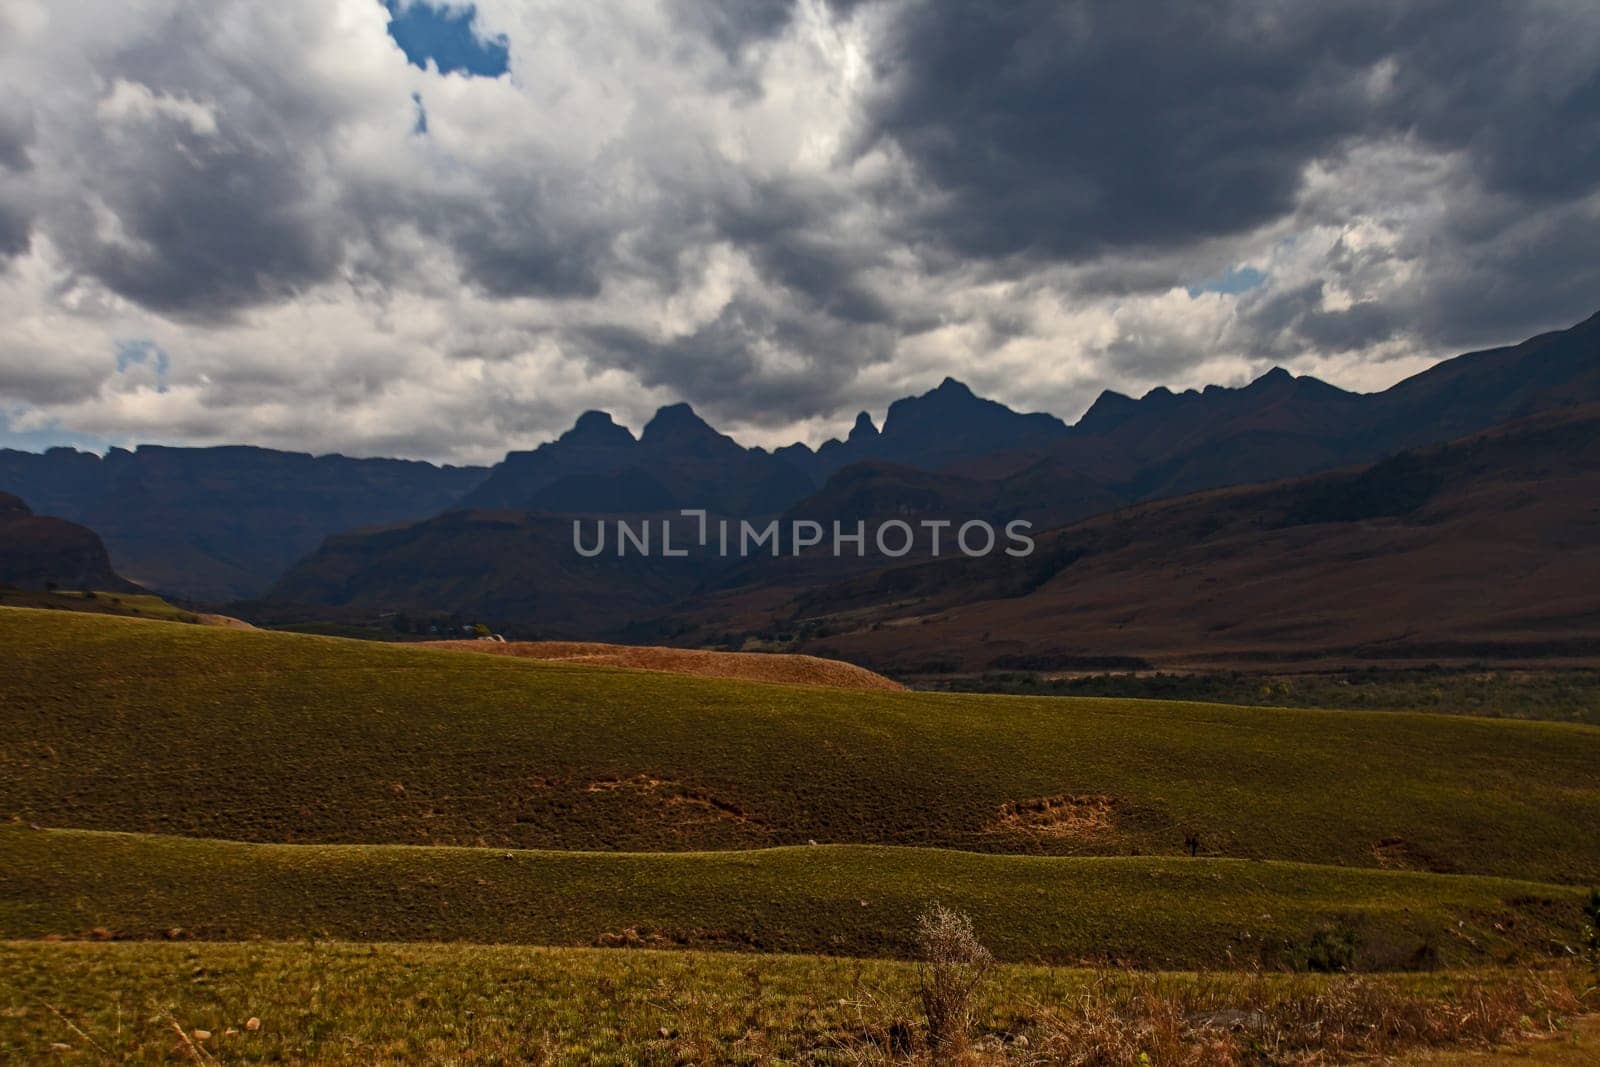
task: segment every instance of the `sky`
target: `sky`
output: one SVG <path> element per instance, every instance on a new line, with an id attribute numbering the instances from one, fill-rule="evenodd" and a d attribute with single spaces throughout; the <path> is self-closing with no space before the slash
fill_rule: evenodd
<path id="1" fill-rule="evenodd" d="M 1276 364 L 1358 391 L 1382 388 L 1443 358 L 1572 324 L 1600 309 L 1600 13 L 1593 0 L 1058 0 L 999 4 L 953 0 L 480 0 L 475 4 L 406 0 L 0 0 L 0 446 L 247 443 L 306 451 L 487 463 L 560 434 L 583 409 L 603 408 L 637 430 L 657 406 L 682 400 L 746 444 L 816 443 L 951 375 L 1014 407 L 1076 418 L 1101 392 L 1243 384 Z"/>

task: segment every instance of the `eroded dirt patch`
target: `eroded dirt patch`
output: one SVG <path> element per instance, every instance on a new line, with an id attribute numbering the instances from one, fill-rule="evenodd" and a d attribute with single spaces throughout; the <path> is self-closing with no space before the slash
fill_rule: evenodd
<path id="1" fill-rule="evenodd" d="M 1091 838 L 1112 832 L 1118 806 L 1114 798 L 1101 794 L 1061 794 L 1006 802 L 1000 808 L 990 828 L 994 830 L 1064 838 Z"/>

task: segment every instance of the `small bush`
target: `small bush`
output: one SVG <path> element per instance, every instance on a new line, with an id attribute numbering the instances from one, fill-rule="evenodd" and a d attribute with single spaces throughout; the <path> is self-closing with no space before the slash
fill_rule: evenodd
<path id="1" fill-rule="evenodd" d="M 918 990 L 926 1021 L 928 1046 L 936 1062 L 958 1062 L 967 1055 L 978 1006 L 978 994 L 995 964 L 991 952 L 978 941 L 969 916 L 935 903 L 918 918 L 917 937 L 919 953 Z"/>
<path id="2" fill-rule="evenodd" d="M 1318 928 L 1305 945 L 1296 947 L 1294 958 L 1294 969 L 1319 973 L 1341 973 L 1354 969 L 1359 939 L 1354 931 L 1345 926 Z"/>

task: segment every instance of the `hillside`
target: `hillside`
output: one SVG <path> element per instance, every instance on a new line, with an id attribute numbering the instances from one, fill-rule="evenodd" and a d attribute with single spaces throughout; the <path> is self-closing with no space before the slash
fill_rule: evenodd
<path id="1" fill-rule="evenodd" d="M 898 844 L 1040 854 L 1181 855 L 1193 844 L 1203 855 L 1482 874 L 1571 883 L 1600 879 L 1600 730 L 1579 726 L 1392 713 L 1298 711 L 1145 701 L 1037 699 L 839 690 L 708 679 L 254 631 L 241 631 L 0 608 L 0 640 L 9 661 L 0 683 L 0 814 L 44 825 L 279 842 L 451 844 L 525 848 L 677 851 L 801 844 Z"/>
<path id="2" fill-rule="evenodd" d="M 187 838 L 0 827 L 0 938 L 87 937 L 97 928 L 118 939 L 153 940 L 174 936 L 201 940 L 302 939 L 381 942 L 444 941 L 585 946 L 702 948 L 910 957 L 915 919 L 931 895 L 970 913 L 1001 960 L 1070 964 L 1115 960 L 1125 966 L 1178 969 L 1248 963 L 1292 969 L 1320 930 L 1346 929 L 1358 936 L 1363 969 L 1403 969 L 1427 962 L 1481 964 L 1546 953 L 1578 924 L 1581 890 L 1510 880 L 1227 860 L 994 856 L 869 846 L 805 846 L 755 851 L 665 854 L 542 852 L 385 846 L 254 845 Z"/>
<path id="3" fill-rule="evenodd" d="M 518 511 L 455 510 L 418 523 L 331 536 L 314 552 L 288 569 L 266 594 L 268 603 L 252 607 L 254 619 L 291 619 L 322 614 L 365 619 L 396 611 L 425 615 L 447 610 L 525 638 L 578 638 L 621 629 L 634 619 L 657 616 L 693 592 L 720 564 L 697 554 L 685 559 L 617 555 L 607 550 L 594 558 L 582 558 L 573 548 L 573 519 Z M 689 538 L 680 520 L 678 543 Z"/>
<path id="4" fill-rule="evenodd" d="M 59 588 L 79 590 L 88 589 L 134 593 L 140 589 L 115 573 L 104 545 L 93 531 L 64 519 L 37 515 L 18 497 L 0 491 L 0 586 L 32 591 Z"/>
<path id="5" fill-rule="evenodd" d="M 518 642 L 471 640 L 418 642 L 421 647 L 593 665 L 632 668 L 706 677 L 866 690 L 899 690 L 905 687 L 878 674 L 847 663 L 809 656 L 777 653 L 738 653 L 650 646 L 619 645 L 590 642 Z"/>
<path id="6" fill-rule="evenodd" d="M 687 612 L 710 633 L 800 633 L 798 648 L 898 673 L 993 668 L 1071 669 L 1109 660 L 1198 667 L 1367 662 L 1600 662 L 1600 604 L 1593 579 L 1600 563 L 1600 406 L 1551 413 L 1443 446 L 1403 453 L 1374 465 L 1279 483 L 1208 492 L 1116 511 L 1042 536 L 1029 559 L 948 560 L 883 570 L 783 599 L 728 595 Z"/>

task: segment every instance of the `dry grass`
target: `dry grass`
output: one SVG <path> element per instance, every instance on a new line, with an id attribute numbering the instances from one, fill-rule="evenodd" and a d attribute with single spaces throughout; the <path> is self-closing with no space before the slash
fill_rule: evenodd
<path id="1" fill-rule="evenodd" d="M 806 685 L 855 690 L 900 690 L 905 687 L 879 674 L 851 664 L 807 655 L 712 651 L 654 646 L 633 646 L 588 642 L 506 642 L 483 640 L 421 641 L 420 646 L 536 659 L 562 661 L 660 671 L 697 676 Z"/>
<path id="2" fill-rule="evenodd" d="M 859 1037 L 843 1050 L 843 1059 L 858 1064 L 1049 1065 L 1053 1067 L 1300 1067 L 1358 1062 L 1435 1050 L 1487 1049 L 1515 1040 L 1546 1037 L 1559 1031 L 1572 1017 L 1600 1006 L 1594 986 L 1578 971 L 1529 971 L 1435 988 L 1409 987 L 1367 976 L 1318 979 L 1255 975 L 1173 976 L 1104 972 L 1073 996 L 1049 1003 L 1033 1002 L 1017 1013 L 1013 1025 L 956 1048 L 934 1039 L 932 1019 L 920 1022 L 876 997 L 860 1001 L 880 1014 L 860 1027 Z"/>
<path id="3" fill-rule="evenodd" d="M 224 1064 L 289 1063 L 340 1066 L 543 1063 L 553 1067 L 716 1064 L 931 1064 L 913 964 L 837 958 L 469 945 L 370 945 L 304 941 L 297 943 L 0 943 L 0 1062 L 81 1064 L 194 1062 L 172 1022 L 176 1021 L 197 1048 Z M 1000 964 L 981 995 L 967 1064 L 1140 1064 L 1145 1054 L 1151 1067 L 1299 1067 L 1357 1061 L 1371 1053 L 1410 1055 L 1452 1041 L 1464 1047 L 1551 1030 L 1593 983 L 1581 971 L 1489 971 L 1353 978 L 1226 973 L 1145 975 Z M 1578 1057 L 1558 1059 L 1559 1067 L 1593 1067 L 1587 1032 Z"/>

